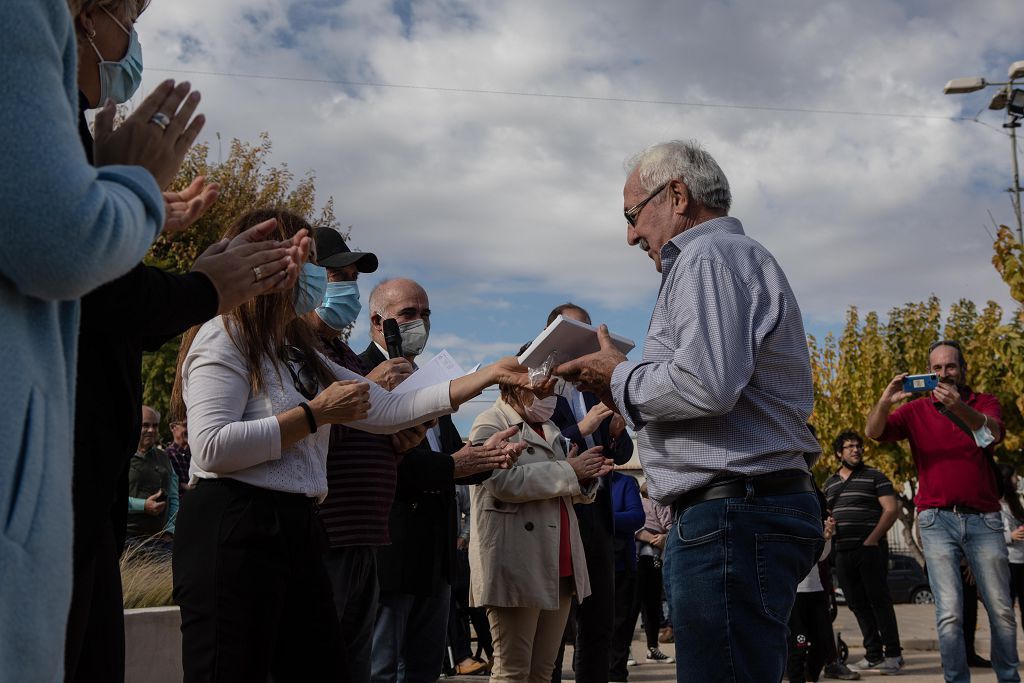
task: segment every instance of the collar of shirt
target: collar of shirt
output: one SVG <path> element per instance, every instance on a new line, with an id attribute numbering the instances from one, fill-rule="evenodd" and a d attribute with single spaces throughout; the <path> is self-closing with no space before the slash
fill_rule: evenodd
<path id="1" fill-rule="evenodd" d="M 738 219 L 728 216 L 714 218 L 696 225 L 677 235 L 663 246 L 661 252 L 662 278 L 663 284 L 671 270 L 674 262 L 685 246 L 702 235 L 718 231 L 741 235 L 745 234 L 741 223 Z"/>

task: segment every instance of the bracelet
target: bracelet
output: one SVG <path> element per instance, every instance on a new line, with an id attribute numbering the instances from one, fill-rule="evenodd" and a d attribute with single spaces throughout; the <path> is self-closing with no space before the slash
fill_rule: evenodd
<path id="1" fill-rule="evenodd" d="M 316 433 L 318 428 L 314 415 L 311 408 L 307 402 L 303 402 L 298 405 L 304 411 L 311 435 L 312 434 Z"/>

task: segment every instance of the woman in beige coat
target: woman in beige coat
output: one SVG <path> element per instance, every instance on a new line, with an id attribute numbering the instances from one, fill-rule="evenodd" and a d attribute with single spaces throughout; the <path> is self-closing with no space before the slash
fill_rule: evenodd
<path id="1" fill-rule="evenodd" d="M 473 501 L 471 558 L 471 606 L 486 606 L 492 632 L 494 649 L 492 681 L 538 682 L 549 681 L 573 594 L 580 600 L 591 594 L 586 562 L 573 503 L 593 503 L 598 478 L 612 469 L 613 463 L 602 455 L 600 446 L 577 455 L 575 447 L 567 453 L 560 431 L 550 420 L 556 397 L 537 398 L 531 390 L 501 385 L 501 398 L 475 420 L 470 436 L 472 443 L 481 443 L 496 432 L 519 425 L 519 437 L 528 444 L 511 470 L 496 471 L 476 489 Z"/>

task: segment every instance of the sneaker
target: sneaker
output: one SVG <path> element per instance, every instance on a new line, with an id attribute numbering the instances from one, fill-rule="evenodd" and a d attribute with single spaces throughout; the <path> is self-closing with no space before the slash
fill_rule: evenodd
<path id="1" fill-rule="evenodd" d="M 887 657 L 877 666 L 876 670 L 883 675 L 889 675 L 898 673 L 902 668 L 904 662 L 902 656 L 896 657 Z"/>
<path id="2" fill-rule="evenodd" d="M 843 663 L 838 661 L 831 664 L 826 665 L 823 670 L 823 676 L 827 679 L 850 680 L 860 680 L 860 674 L 852 670 Z"/>
<path id="3" fill-rule="evenodd" d="M 663 653 L 660 649 L 655 647 L 656 648 L 649 648 L 646 656 L 646 660 L 652 662 L 666 664 L 670 664 L 675 662 L 674 658 Z"/>
<path id="4" fill-rule="evenodd" d="M 637 666 L 637 662 L 636 661 L 633 657 L 631 653 L 628 657 L 626 664 L 628 667 Z"/>
<path id="5" fill-rule="evenodd" d="M 883 659 L 875 660 L 869 660 L 866 656 L 860 660 L 854 663 L 849 665 L 849 668 L 854 671 L 860 671 L 877 670 L 879 666 L 881 666 L 884 660 Z"/>

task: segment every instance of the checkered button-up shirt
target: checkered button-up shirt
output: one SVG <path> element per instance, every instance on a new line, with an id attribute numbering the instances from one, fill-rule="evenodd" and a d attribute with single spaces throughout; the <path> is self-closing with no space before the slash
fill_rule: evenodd
<path id="1" fill-rule="evenodd" d="M 642 361 L 620 363 L 612 375 L 612 395 L 624 418 L 638 434 L 639 452 L 652 499 L 666 506 L 682 494 L 729 476 L 763 474 L 786 469 L 806 470 L 820 449 L 806 426 L 814 402 L 808 348 L 797 301 L 780 266 L 763 246 L 745 235 L 741 223 L 733 217 L 708 220 L 676 236 L 662 248 L 662 283 L 645 341 Z"/>

